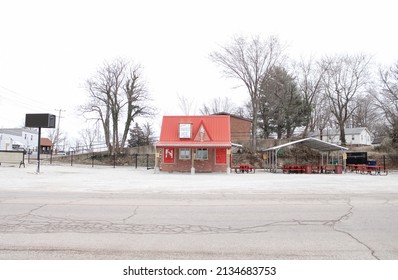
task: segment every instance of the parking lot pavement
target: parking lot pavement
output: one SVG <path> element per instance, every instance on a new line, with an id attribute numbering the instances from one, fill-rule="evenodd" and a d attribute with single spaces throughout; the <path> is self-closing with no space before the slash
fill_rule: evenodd
<path id="1" fill-rule="evenodd" d="M 42 165 L 40 174 L 36 174 L 36 164 L 30 164 L 23 168 L 0 165 L 0 190 L 43 191 L 90 192 L 187 192 L 195 193 L 210 192 L 235 192 L 256 193 L 260 192 L 275 193 L 337 193 L 398 192 L 397 182 L 398 173 L 393 173 L 386 176 L 379 176 L 363 175 L 355 173 L 337 174 L 291 174 L 271 173 L 260 170 L 253 174 L 219 173 L 212 174 L 162 173 L 155 174 L 153 170 L 147 170 L 143 168 L 136 169 L 132 167 L 110 167 L 73 165 Z"/>
<path id="2" fill-rule="evenodd" d="M 43 166 L 40 174 L 34 174 L 34 165 L 26 168 L 0 167 L 0 259 L 398 259 L 398 194 L 395 173 L 384 177 L 354 174 L 333 175 L 275 174 L 260 172 L 253 174 L 155 174 L 145 169 L 72 166 Z"/>

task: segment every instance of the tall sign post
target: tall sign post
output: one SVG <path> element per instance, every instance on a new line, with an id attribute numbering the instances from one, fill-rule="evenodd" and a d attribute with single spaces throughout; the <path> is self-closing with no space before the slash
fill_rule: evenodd
<path id="1" fill-rule="evenodd" d="M 25 123 L 25 127 L 38 128 L 38 132 L 37 163 L 37 169 L 36 173 L 40 173 L 40 161 L 41 145 L 40 141 L 41 137 L 41 128 L 55 128 L 56 118 L 56 116 L 51 114 L 26 114 Z"/>

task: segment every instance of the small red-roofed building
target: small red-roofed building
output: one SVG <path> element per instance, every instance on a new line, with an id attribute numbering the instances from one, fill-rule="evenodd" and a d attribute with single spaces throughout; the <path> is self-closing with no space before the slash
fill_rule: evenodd
<path id="1" fill-rule="evenodd" d="M 191 174 L 205 172 L 230 172 L 231 139 L 230 126 L 230 116 L 225 115 L 214 115 L 210 116 L 164 116 L 163 119 L 159 141 L 155 145 L 159 153 L 157 157 L 158 161 L 155 167 L 159 166 L 161 171 L 172 172 L 191 172 Z"/>
<path id="2" fill-rule="evenodd" d="M 48 138 L 41 138 L 40 141 L 41 149 L 41 153 L 46 154 L 47 154 L 51 153 L 53 146 L 53 145 L 52 141 Z"/>

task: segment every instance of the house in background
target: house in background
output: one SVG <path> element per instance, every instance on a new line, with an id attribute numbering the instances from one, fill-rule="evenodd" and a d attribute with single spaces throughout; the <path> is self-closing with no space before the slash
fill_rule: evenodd
<path id="1" fill-rule="evenodd" d="M 379 137 L 375 137 L 372 142 L 372 146 L 375 147 L 380 147 L 387 138 L 388 140 L 388 137 L 384 136 L 377 136 Z"/>
<path id="2" fill-rule="evenodd" d="M 41 153 L 46 154 L 50 154 L 52 150 L 53 146 L 53 145 L 52 141 L 48 138 L 41 138 L 40 141 Z"/>
<path id="3" fill-rule="evenodd" d="M 231 141 L 230 120 L 230 115 L 213 115 L 209 116 L 164 116 L 163 119 L 159 141 L 155 145 L 156 149 L 160 149 L 159 156 L 159 166 L 161 171 L 174 172 L 190 172 L 193 174 L 197 172 L 230 172 Z"/>
<path id="4" fill-rule="evenodd" d="M 345 139 L 347 145 L 358 146 L 368 146 L 372 145 L 373 137 L 372 133 L 365 127 L 359 127 L 355 128 L 345 128 Z M 310 134 L 311 137 L 323 140 L 332 143 L 336 144 L 340 144 L 340 131 L 337 129 L 324 129 L 322 132 L 322 138 L 319 132 L 314 133 Z"/>
<path id="5" fill-rule="evenodd" d="M 21 128 L 5 128 L 0 130 L 0 150 L 13 151 L 22 150 L 26 150 L 26 152 L 37 151 L 38 138 L 38 134 L 37 130 L 33 129 Z"/>

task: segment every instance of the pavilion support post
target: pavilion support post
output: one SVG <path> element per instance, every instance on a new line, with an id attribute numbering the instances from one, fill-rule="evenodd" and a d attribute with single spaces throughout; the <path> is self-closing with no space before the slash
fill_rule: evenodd
<path id="1" fill-rule="evenodd" d="M 276 163 L 275 165 L 276 157 L 276 153 L 274 149 L 273 151 L 273 155 L 271 156 L 273 156 L 272 171 L 273 172 L 275 172 L 276 168 Z"/>
<path id="2" fill-rule="evenodd" d="M 342 158 L 343 172 L 345 173 L 347 172 L 346 167 L 346 163 L 347 155 L 344 150 L 341 150 Z"/>
<path id="3" fill-rule="evenodd" d="M 154 172 L 155 174 L 158 173 L 158 159 L 159 155 L 158 151 L 156 147 L 156 144 L 155 146 L 155 161 Z"/>
<path id="4" fill-rule="evenodd" d="M 321 153 L 321 173 L 323 173 L 324 163 L 324 153 Z"/>
<path id="5" fill-rule="evenodd" d="M 226 152 L 227 168 L 226 173 L 229 174 L 231 173 L 231 169 L 230 164 L 232 161 L 232 154 L 231 149 L 228 149 L 227 147 Z"/>
<path id="6" fill-rule="evenodd" d="M 191 169 L 191 174 L 194 175 L 195 173 L 194 163 L 195 155 L 194 149 L 192 149 L 192 154 Z"/>
<path id="7" fill-rule="evenodd" d="M 272 172 L 272 151 L 268 151 L 268 163 L 269 171 Z"/>

